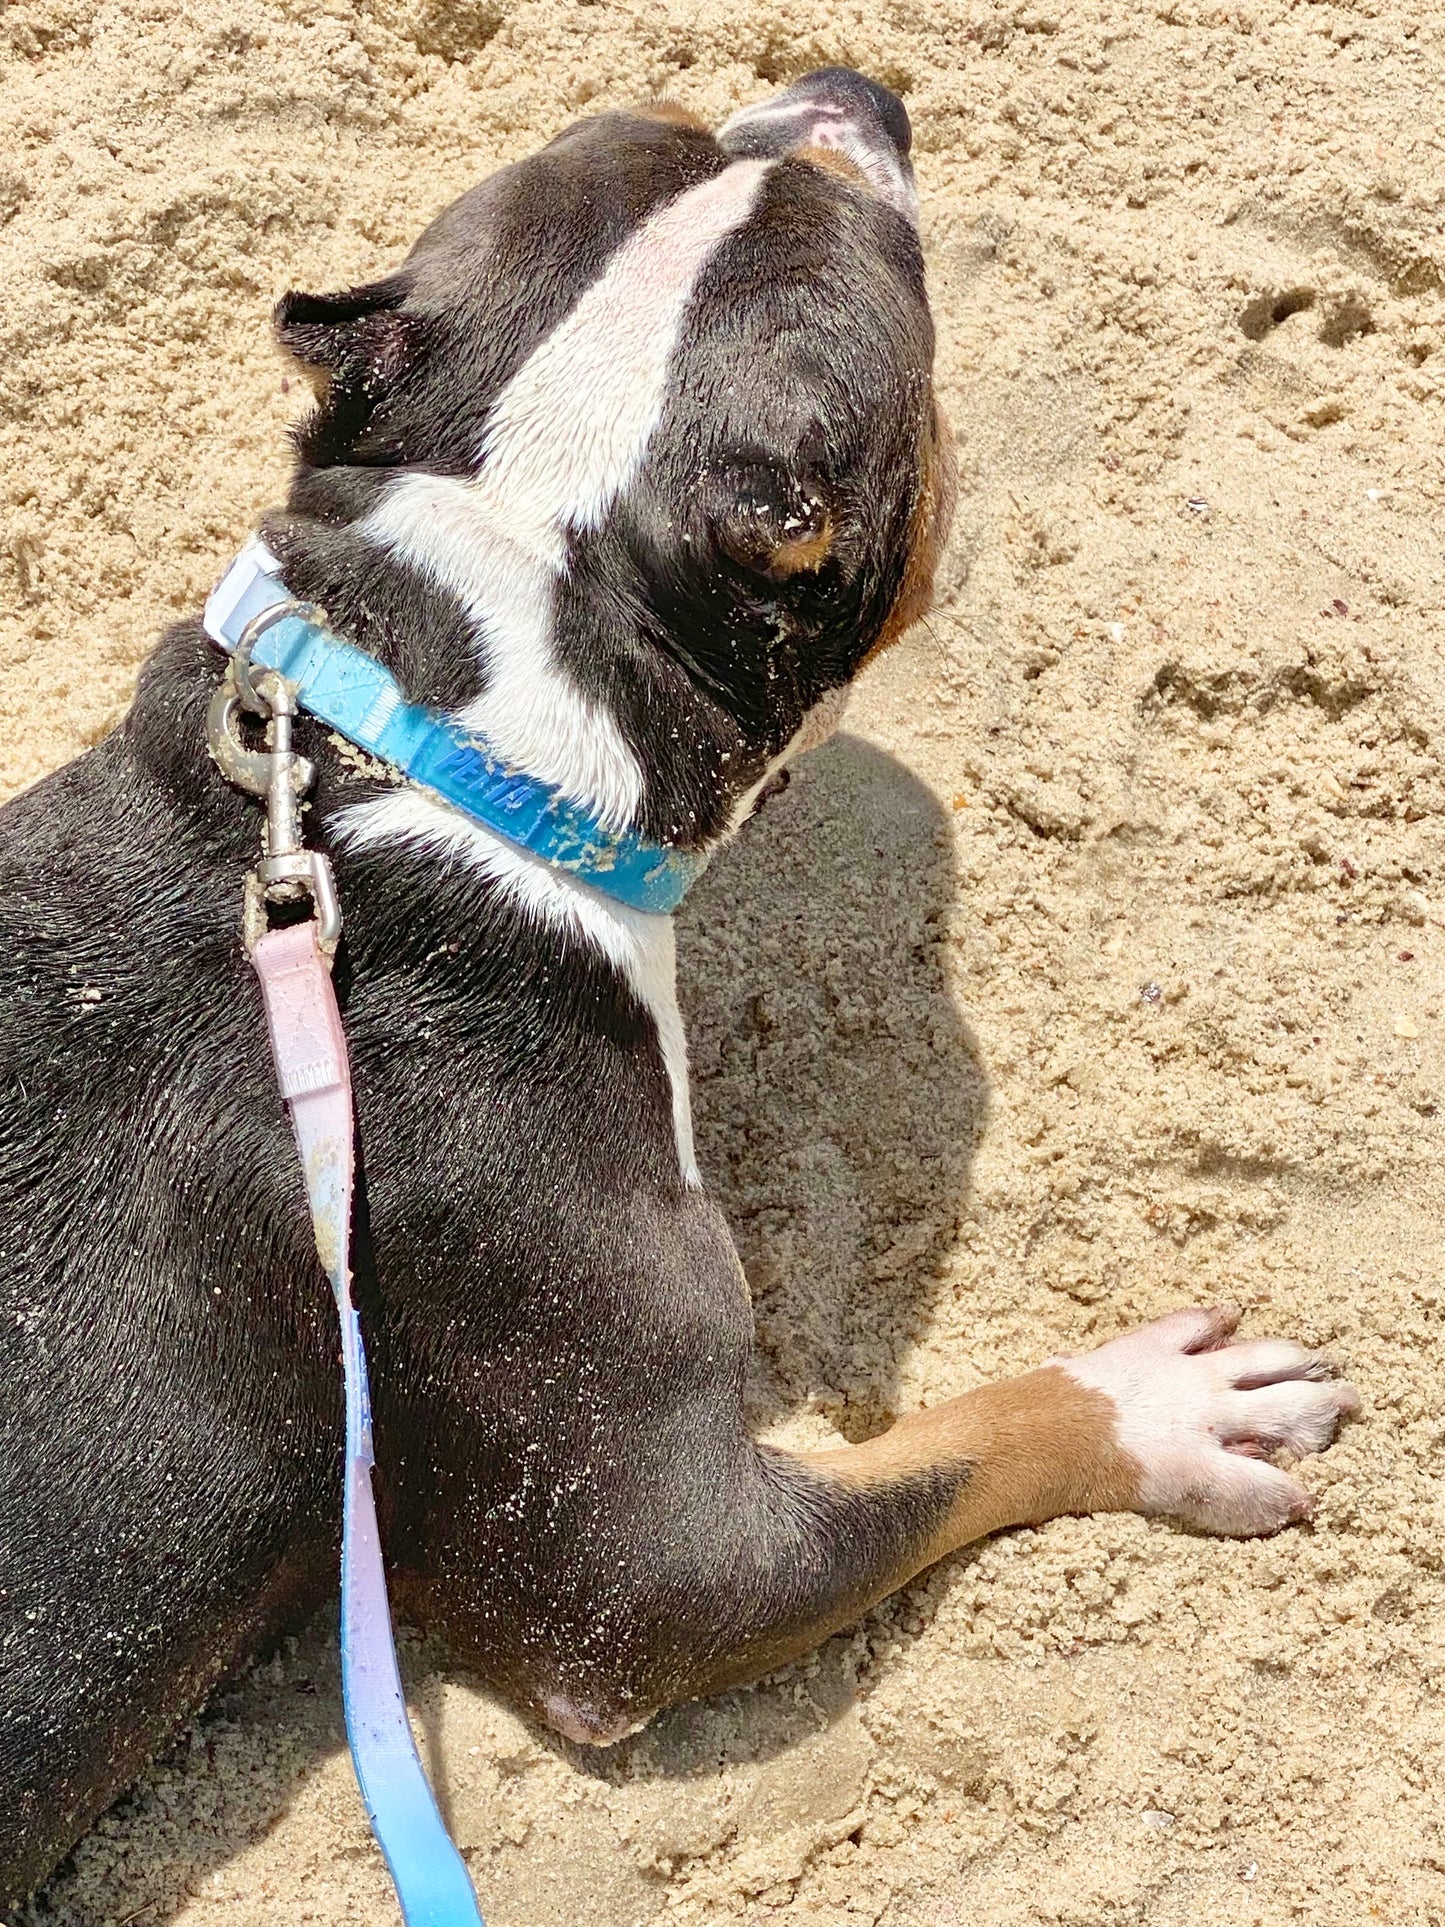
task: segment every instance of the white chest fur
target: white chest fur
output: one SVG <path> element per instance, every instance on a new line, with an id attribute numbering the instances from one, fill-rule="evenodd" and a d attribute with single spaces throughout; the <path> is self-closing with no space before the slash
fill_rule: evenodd
<path id="1" fill-rule="evenodd" d="M 674 928 L 671 917 L 640 912 L 602 895 L 468 817 L 415 788 L 406 788 L 347 809 L 338 830 L 339 842 L 354 849 L 393 844 L 477 868 L 502 887 L 510 901 L 541 924 L 583 938 L 616 969 L 652 1018 L 671 1086 L 673 1125 L 680 1171 L 687 1186 L 701 1187 L 694 1154 L 685 1030 L 677 1001 Z"/>

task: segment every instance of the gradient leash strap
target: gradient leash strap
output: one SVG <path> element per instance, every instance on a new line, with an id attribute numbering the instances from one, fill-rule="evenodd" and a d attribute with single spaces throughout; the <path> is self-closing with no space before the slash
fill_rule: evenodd
<path id="1" fill-rule="evenodd" d="M 345 1381 L 346 1455 L 341 1594 L 341 1650 L 346 1721 L 353 1761 L 369 1818 L 391 1874 L 408 1927 L 482 1927 L 482 1918 L 465 1864 L 445 1829 L 413 1741 L 397 1668 L 371 1478 L 373 1455 L 366 1367 L 360 1326 L 350 1290 L 349 1243 L 354 1161 L 353 1113 L 346 1043 L 330 974 L 317 940 L 317 924 L 309 921 L 261 934 L 253 945 L 252 960 L 260 980 L 278 1081 L 291 1115 L 311 1209 L 317 1250 L 332 1282 L 340 1318 Z"/>
<path id="2" fill-rule="evenodd" d="M 265 853 L 245 881 L 244 944 L 259 977 L 278 1085 L 290 1112 L 310 1208 L 317 1251 L 334 1291 L 340 1323 L 345 1392 L 345 1456 L 340 1636 L 345 1717 L 353 1762 L 370 1822 L 389 1869 L 407 1927 L 485 1927 L 466 1868 L 444 1825 L 413 1741 L 397 1666 L 371 1478 L 374 1461 L 366 1365 L 360 1326 L 351 1295 L 350 1241 L 354 1172 L 354 1116 L 346 1040 L 328 966 L 341 934 L 341 916 L 328 860 L 301 840 L 301 800 L 315 780 L 314 767 L 291 747 L 297 691 L 274 667 L 251 663 L 254 643 L 291 610 L 285 606 L 256 615 L 241 638 L 208 710 L 207 746 L 228 782 L 266 801 Z M 271 906 L 311 903 L 311 919 L 270 929 Z M 266 725 L 266 749 L 249 746 L 243 724 L 247 714 Z"/>

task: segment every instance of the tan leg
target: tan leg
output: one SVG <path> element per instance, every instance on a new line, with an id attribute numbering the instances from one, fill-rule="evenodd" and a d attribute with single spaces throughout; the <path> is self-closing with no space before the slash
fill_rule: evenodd
<path id="1" fill-rule="evenodd" d="M 957 1496 L 933 1538 L 918 1548 L 917 1570 L 956 1548 L 1005 1527 L 1039 1523 L 1062 1514 L 1138 1509 L 1141 1468 L 1119 1445 L 1114 1403 L 1105 1393 L 1081 1385 L 1061 1366 L 1049 1365 L 1012 1379 L 992 1384 L 899 1421 L 886 1433 L 861 1445 L 809 1455 L 807 1465 L 856 1489 L 878 1491 L 930 1473 L 959 1474 Z"/>
<path id="2" fill-rule="evenodd" d="M 1340 1417 L 1358 1410 L 1358 1398 L 1327 1358 L 1284 1340 L 1230 1343 L 1239 1319 L 1235 1309 L 1222 1307 L 1175 1312 L 1079 1358 L 1063 1359 L 905 1418 L 880 1437 L 857 1446 L 811 1455 L 806 1464 L 856 1490 L 878 1490 L 929 1473 L 963 1472 L 955 1501 L 918 1559 L 916 1571 L 959 1546 L 1006 1526 L 1038 1523 L 1061 1514 L 1119 1510 L 1174 1516 L 1211 1531 L 1243 1536 L 1272 1532 L 1311 1513 L 1312 1501 L 1304 1486 L 1267 1460 L 1280 1447 L 1301 1456 L 1328 1445 Z"/>

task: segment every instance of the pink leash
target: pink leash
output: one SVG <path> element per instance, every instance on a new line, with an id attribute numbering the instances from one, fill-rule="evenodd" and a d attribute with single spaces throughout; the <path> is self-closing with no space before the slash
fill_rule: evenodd
<path id="1" fill-rule="evenodd" d="M 338 1308 L 344 1377 L 346 1437 L 340 1631 L 344 1706 L 352 1758 L 368 1816 L 394 1882 L 407 1927 L 484 1927 L 466 1865 L 444 1827 L 412 1738 L 396 1658 L 372 1483 L 374 1461 L 366 1363 L 360 1324 L 352 1298 L 349 1253 L 353 1196 L 355 1128 L 347 1047 L 328 961 L 340 934 L 340 917 L 326 859 L 299 842 L 299 800 L 315 774 L 289 747 L 293 692 L 274 670 L 252 677 L 249 648 L 267 617 L 248 630 L 211 707 L 209 734 L 212 753 L 230 779 L 268 798 L 266 856 L 246 881 L 246 941 L 262 991 L 277 1081 L 290 1113 L 321 1263 L 329 1276 Z M 310 896 L 314 919 L 270 930 L 266 905 Z M 268 752 L 246 749 L 238 727 L 240 707 L 270 718 Z"/>

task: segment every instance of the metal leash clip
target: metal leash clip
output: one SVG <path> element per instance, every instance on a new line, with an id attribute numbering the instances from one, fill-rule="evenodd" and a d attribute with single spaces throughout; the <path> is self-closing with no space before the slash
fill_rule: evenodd
<path id="1" fill-rule="evenodd" d="M 325 621 L 311 606 L 292 600 L 269 607 L 247 624 L 208 709 L 207 738 L 211 755 L 229 782 L 267 802 L 262 859 L 246 877 L 243 918 L 244 941 L 248 955 L 269 926 L 268 906 L 310 899 L 314 907 L 318 945 L 329 960 L 341 935 L 342 919 L 329 860 L 324 853 L 306 848 L 301 835 L 301 802 L 316 780 L 315 765 L 291 747 L 292 720 L 297 713 L 296 690 L 276 669 L 252 666 L 253 648 L 266 629 L 289 616 Z M 250 749 L 241 732 L 242 710 L 266 723 L 267 750 Z"/>

